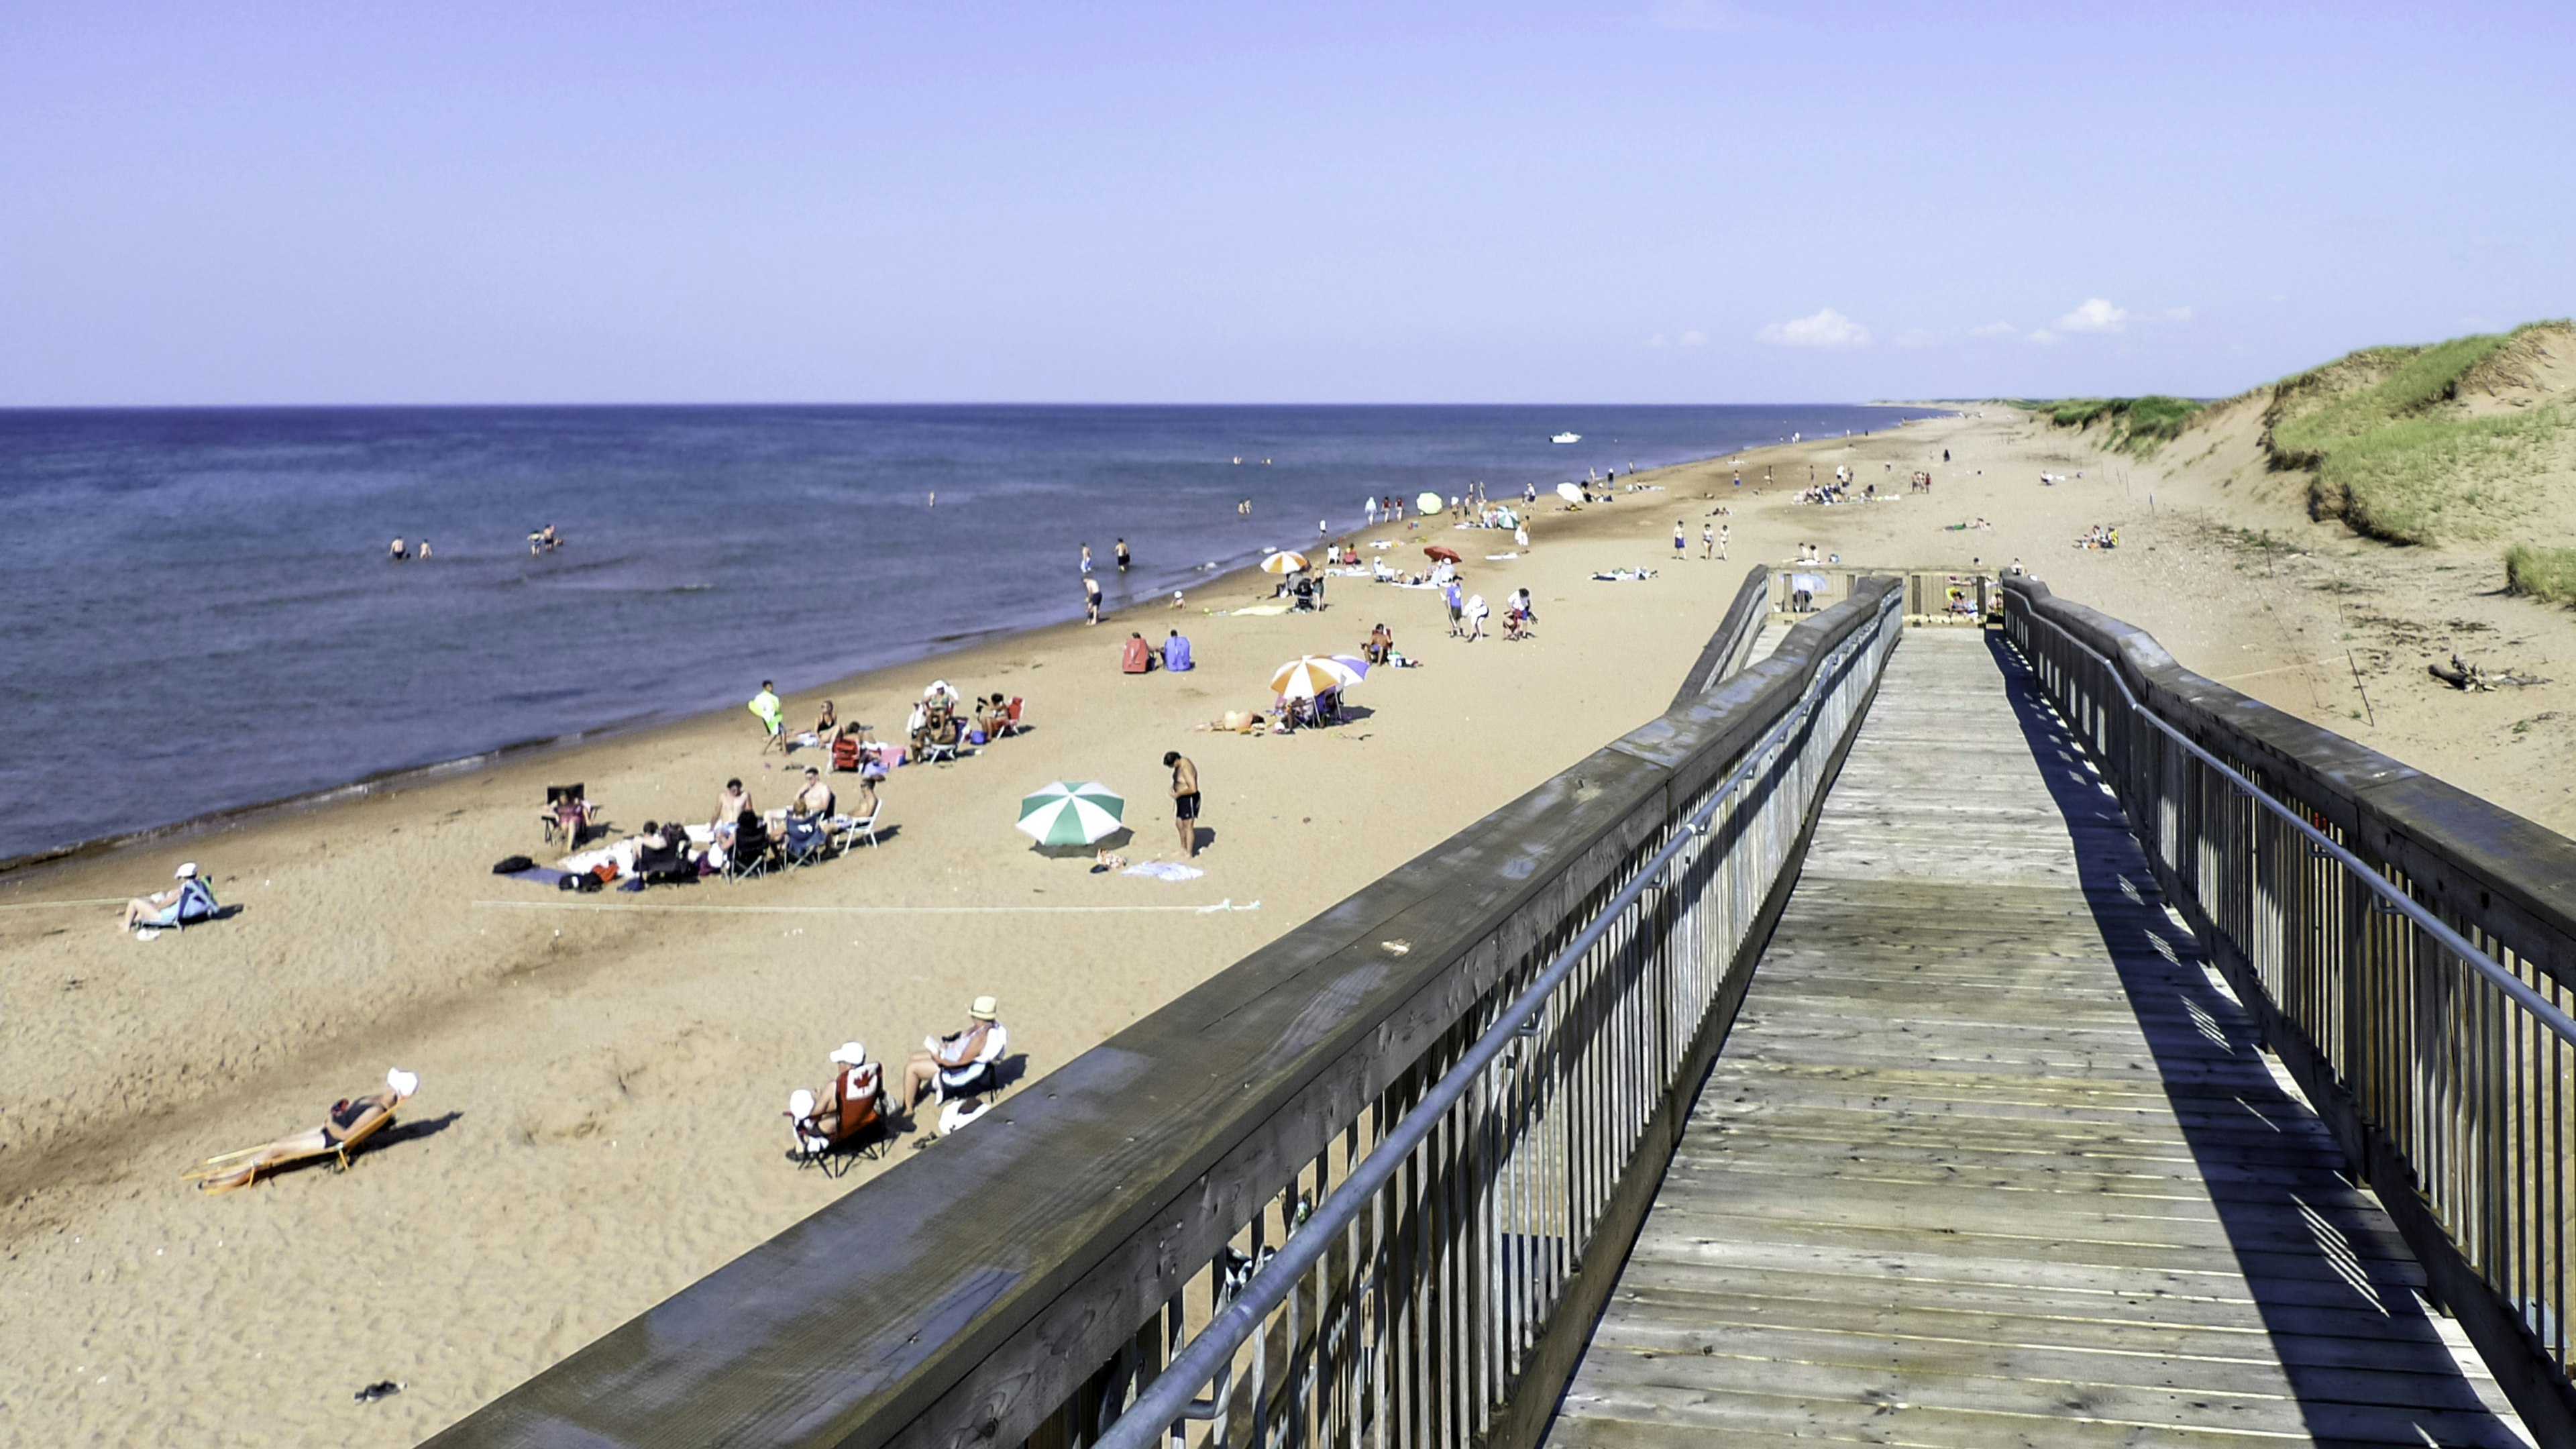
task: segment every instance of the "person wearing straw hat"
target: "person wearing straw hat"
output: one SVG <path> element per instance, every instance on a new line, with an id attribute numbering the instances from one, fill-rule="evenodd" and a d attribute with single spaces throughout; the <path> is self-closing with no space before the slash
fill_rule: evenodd
<path id="1" fill-rule="evenodd" d="M 194 861 L 182 863 L 177 869 L 174 877 L 178 884 L 169 889 L 129 900 L 125 906 L 119 930 L 149 931 L 158 928 L 174 927 L 212 918 L 219 908 L 197 865 Z"/>
<path id="2" fill-rule="evenodd" d="M 998 1022 L 996 998 L 986 995 L 975 998 L 970 1006 L 970 1027 L 954 1034 L 924 1038 L 924 1049 L 913 1053 L 906 1066 L 905 1102 L 907 1110 L 917 1106 L 926 1094 L 934 1094 L 938 1102 L 997 1090 L 1000 1084 L 999 1064 L 1008 1048 L 1007 1030 Z"/>

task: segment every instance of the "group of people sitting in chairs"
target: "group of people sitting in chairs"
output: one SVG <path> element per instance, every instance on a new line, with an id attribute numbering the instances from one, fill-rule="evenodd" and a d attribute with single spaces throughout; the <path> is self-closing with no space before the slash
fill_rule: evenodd
<path id="1" fill-rule="evenodd" d="M 879 807 L 876 776 L 864 774 L 848 799 L 839 796 L 817 768 L 808 767 L 801 788 L 784 809 L 759 810 L 741 778 L 728 779 L 709 820 L 702 826 L 648 820 L 640 833 L 568 859 L 564 868 L 576 875 L 597 874 L 603 882 L 626 879 L 634 890 L 653 884 L 693 883 L 710 875 L 734 879 L 761 874 L 773 866 L 809 864 L 862 841 L 872 844 Z M 585 822 L 597 808 L 584 801 Z"/>
<path id="2" fill-rule="evenodd" d="M 791 1094 L 787 1110 L 793 1141 L 789 1156 L 800 1164 L 825 1163 L 843 1148 L 864 1148 L 877 1137 L 911 1129 L 901 1118 L 914 1118 L 925 1097 L 936 1107 L 935 1134 L 944 1137 L 986 1113 L 1002 1089 L 1009 1034 L 998 1020 L 996 999 L 988 994 L 970 1003 L 968 1024 L 956 1032 L 928 1037 L 906 1063 L 899 1104 L 890 1094 L 883 1070 L 859 1041 L 848 1041 L 829 1055 L 836 1071 L 820 1092 L 800 1089 Z"/>
<path id="3" fill-rule="evenodd" d="M 984 745 L 1019 732 L 1023 702 L 997 693 L 967 701 L 945 680 L 935 680 L 911 709 L 905 727 L 906 743 L 913 759 L 927 761 L 956 760 L 968 747 Z M 876 742 L 867 726 L 854 726 L 834 739 L 835 769 L 865 768 L 877 763 Z"/>

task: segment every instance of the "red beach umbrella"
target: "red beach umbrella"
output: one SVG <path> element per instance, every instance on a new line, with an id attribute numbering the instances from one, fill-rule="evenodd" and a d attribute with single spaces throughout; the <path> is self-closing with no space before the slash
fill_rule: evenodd
<path id="1" fill-rule="evenodd" d="M 1425 555 L 1435 560 L 1443 560 L 1455 563 L 1463 561 L 1461 555 L 1449 547 L 1438 545 L 1429 545 L 1424 548 Z"/>

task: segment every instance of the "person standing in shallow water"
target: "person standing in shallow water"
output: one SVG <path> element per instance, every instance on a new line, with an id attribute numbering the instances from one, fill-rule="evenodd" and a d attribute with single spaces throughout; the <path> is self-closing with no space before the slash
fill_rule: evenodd
<path id="1" fill-rule="evenodd" d="M 1127 542 L 1121 537 L 1116 540 L 1114 550 L 1117 571 L 1123 575 L 1129 571 L 1131 556 Z"/>
<path id="2" fill-rule="evenodd" d="M 1101 619 L 1101 588 L 1097 578 L 1086 572 L 1083 577 L 1086 599 L 1087 620 L 1089 624 L 1096 625 Z"/>

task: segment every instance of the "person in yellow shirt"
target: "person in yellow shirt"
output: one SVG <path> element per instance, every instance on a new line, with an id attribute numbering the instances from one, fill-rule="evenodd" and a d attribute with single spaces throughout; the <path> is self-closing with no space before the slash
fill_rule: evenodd
<path id="1" fill-rule="evenodd" d="M 761 722 L 766 732 L 763 754 L 774 747 L 785 753 L 785 737 L 783 727 L 783 705 L 771 681 L 764 680 L 759 693 L 748 702 L 747 707 Z"/>

